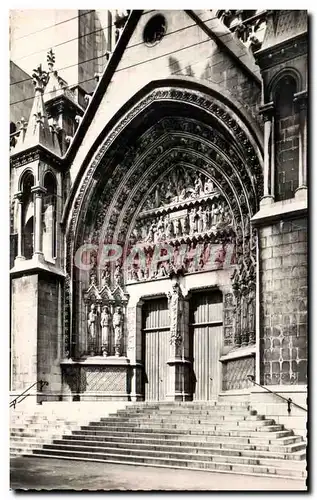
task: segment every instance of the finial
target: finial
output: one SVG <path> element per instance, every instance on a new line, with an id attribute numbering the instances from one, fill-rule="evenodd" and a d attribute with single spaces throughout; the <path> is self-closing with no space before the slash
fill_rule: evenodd
<path id="1" fill-rule="evenodd" d="M 24 117 L 21 117 L 19 121 L 17 123 L 19 126 L 19 130 L 21 131 L 25 131 L 27 127 L 27 122 Z"/>
<path id="2" fill-rule="evenodd" d="M 41 111 L 37 111 L 39 112 L 34 113 L 35 122 L 38 124 L 41 124 L 39 125 L 44 126 L 44 120 L 45 116 Z"/>
<path id="3" fill-rule="evenodd" d="M 47 59 L 49 71 L 52 71 L 54 67 L 55 61 L 55 55 L 52 49 L 50 49 L 50 50 L 47 54 Z"/>
<path id="4" fill-rule="evenodd" d="M 48 80 L 48 73 L 42 70 L 42 65 L 40 64 L 37 68 L 33 70 L 32 79 L 33 77 L 33 83 L 35 87 L 35 91 L 39 91 L 44 94 L 44 89 L 47 84 Z"/>
<path id="5" fill-rule="evenodd" d="M 54 123 L 50 125 L 50 129 L 52 134 L 54 135 L 55 133 L 58 137 L 59 131 L 60 133 L 61 128 L 58 123 Z"/>
<path id="6" fill-rule="evenodd" d="M 86 105 L 89 105 L 91 101 L 93 96 L 91 95 L 93 94 L 86 93 L 84 97 L 84 101 L 88 104 Z"/>

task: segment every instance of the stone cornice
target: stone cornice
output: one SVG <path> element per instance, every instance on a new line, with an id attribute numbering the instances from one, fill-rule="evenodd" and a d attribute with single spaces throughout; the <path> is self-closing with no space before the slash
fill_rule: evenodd
<path id="1" fill-rule="evenodd" d="M 254 54 L 255 59 L 257 63 L 260 67 L 262 71 L 282 63 L 290 59 L 303 55 L 307 54 L 308 45 L 307 32 L 304 32 L 294 37 L 281 42 L 277 45 L 260 50 Z"/>
<path id="2" fill-rule="evenodd" d="M 53 116 L 56 114 L 64 112 L 65 108 L 69 112 L 71 112 L 75 116 L 76 114 L 83 115 L 85 111 L 80 105 L 72 100 L 66 95 L 62 95 L 51 99 L 45 102 L 46 110 L 49 117 Z"/>
<path id="3" fill-rule="evenodd" d="M 27 164 L 37 160 L 42 160 L 55 167 L 61 169 L 64 163 L 65 163 L 63 159 L 57 156 L 42 145 L 37 145 L 28 149 L 12 154 L 10 158 L 10 163 L 11 167 L 16 168 Z"/>
<path id="4" fill-rule="evenodd" d="M 276 202 L 261 208 L 252 218 L 251 221 L 252 225 L 256 227 L 277 222 L 283 219 L 292 218 L 306 215 L 308 209 L 307 204 L 307 200 L 298 200 L 295 198 L 281 202 Z"/>

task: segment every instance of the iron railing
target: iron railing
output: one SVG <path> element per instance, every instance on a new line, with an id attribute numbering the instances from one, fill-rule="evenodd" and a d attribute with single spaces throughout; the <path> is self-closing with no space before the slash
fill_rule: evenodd
<path id="1" fill-rule="evenodd" d="M 291 398 L 287 398 L 283 396 L 282 396 L 278 393 L 267 388 L 267 387 L 255 382 L 254 377 L 253 375 L 247 375 L 248 380 L 252 381 L 254 385 L 256 385 L 262 388 L 268 392 L 279 397 L 280 399 L 284 400 L 287 404 L 287 409 L 289 416 L 291 413 L 291 405 L 292 405 L 302 410 L 307 412 L 307 408 L 301 407 L 303 406 L 296 404 L 298 403 L 293 402 Z"/>
<path id="2" fill-rule="evenodd" d="M 39 384 L 40 386 L 40 392 L 42 392 L 44 386 L 48 386 L 48 382 L 43 380 L 41 380 L 36 382 L 35 382 L 30 386 L 22 393 L 17 396 L 10 402 L 9 407 L 11 408 L 12 406 L 15 410 L 15 408 L 17 404 L 22 402 L 24 399 L 30 395 L 29 391 L 35 386 Z"/>

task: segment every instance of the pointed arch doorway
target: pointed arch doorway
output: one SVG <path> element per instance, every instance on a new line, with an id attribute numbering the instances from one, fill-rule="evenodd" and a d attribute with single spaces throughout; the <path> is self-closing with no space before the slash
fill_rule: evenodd
<path id="1" fill-rule="evenodd" d="M 152 329 L 166 329 L 166 324 L 152 324 L 139 319 L 134 295 L 154 295 L 159 282 L 165 282 L 166 293 L 171 286 L 167 262 L 157 262 L 155 269 L 150 264 L 158 244 L 170 245 L 173 250 L 172 263 L 193 288 L 213 282 L 213 276 L 227 265 L 234 267 L 236 271 L 231 281 L 226 278 L 226 296 L 231 294 L 235 309 L 235 317 L 231 325 L 223 324 L 219 346 L 229 348 L 254 341 L 254 332 L 248 332 L 246 307 L 254 310 L 255 304 L 247 295 L 254 280 L 255 260 L 254 237 L 249 220 L 257 210 L 263 187 L 261 159 L 257 138 L 240 112 L 219 95 L 208 96 L 197 90 L 171 87 L 152 90 L 137 103 L 106 139 L 102 147 L 102 151 L 83 177 L 83 186 L 75 200 L 67 238 L 72 243 L 69 249 L 76 248 L 85 241 L 99 248 L 105 244 L 119 245 L 122 249 L 122 256 L 107 269 L 109 290 L 113 291 L 118 284 L 116 272 L 118 267 L 122 270 L 121 285 L 130 298 L 122 310 L 125 330 L 122 354 L 135 364 L 133 379 L 134 393 L 139 397 L 142 393 L 141 366 L 144 362 L 142 337 Z M 213 309 L 210 304 L 196 302 L 193 322 L 188 319 L 184 324 L 182 334 L 184 366 L 173 361 L 175 387 L 168 394 L 193 393 L 195 398 L 211 399 L 221 386 L 219 371 L 216 385 L 209 387 L 199 395 L 190 387 L 188 371 L 185 362 L 189 365 L 203 354 L 198 354 L 199 340 L 189 348 L 187 328 L 195 328 L 194 338 L 204 337 L 196 317 L 204 307 Z M 71 315 L 72 320 L 70 336 L 66 336 L 70 351 L 79 352 L 81 339 L 85 338 L 86 320 L 81 298 L 90 283 L 90 274 L 68 265 L 70 276 Z M 135 246 L 142 248 L 144 268 L 123 266 Z M 165 370 L 160 368 L 151 397 L 161 400 L 166 390 L 160 376 Z M 104 269 L 101 265 L 93 270 L 96 287 L 101 289 Z M 211 311 L 207 328 L 221 328 L 220 316 L 213 320 Z M 228 243 L 234 246 L 234 256 L 229 262 L 226 256 Z M 153 345 L 163 337 L 148 335 L 147 344 L 153 339 Z M 186 258 L 182 260 L 182 245 L 186 246 Z M 212 342 L 206 351 L 215 351 Z M 214 246 L 218 247 L 218 253 L 214 255 Z M 198 365 L 205 362 L 201 357 Z"/>

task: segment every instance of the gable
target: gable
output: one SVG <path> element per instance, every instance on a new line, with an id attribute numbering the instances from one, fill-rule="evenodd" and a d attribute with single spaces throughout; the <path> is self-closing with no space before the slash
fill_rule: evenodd
<path id="1" fill-rule="evenodd" d="M 254 115 L 260 99 L 260 87 L 256 67 L 243 44 L 237 40 L 233 36 L 211 10 L 195 11 L 196 20 L 190 15 L 190 11 L 163 10 L 159 11 L 148 10 L 141 13 L 119 63 L 115 69 L 98 108 L 76 155 L 70 173 L 72 184 L 85 158 L 97 137 L 109 121 L 127 101 L 151 81 L 182 76 L 206 84 L 216 84 L 247 109 Z M 159 42 L 151 46 L 144 43 L 143 32 L 149 20 L 158 13 L 165 17 L 167 27 L 165 35 Z M 231 49 L 226 51 L 214 40 L 220 40 Z M 197 19 L 202 21 L 207 31 L 197 24 Z M 242 61 L 240 65 L 238 59 Z"/>

